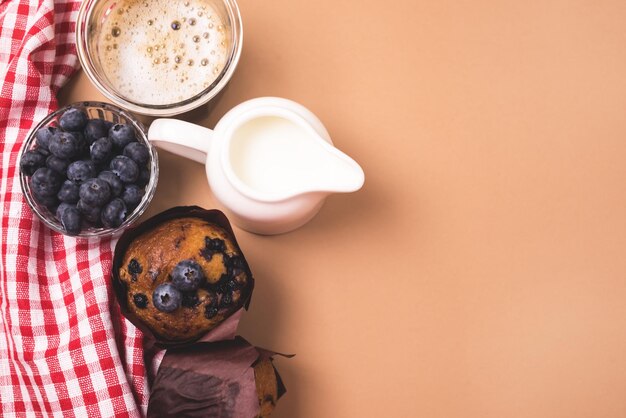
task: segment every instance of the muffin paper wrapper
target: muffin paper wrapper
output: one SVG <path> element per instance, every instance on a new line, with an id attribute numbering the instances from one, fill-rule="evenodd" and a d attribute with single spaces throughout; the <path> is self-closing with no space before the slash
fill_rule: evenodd
<path id="1" fill-rule="evenodd" d="M 149 418 L 164 417 L 255 418 L 260 410 L 253 367 L 259 361 L 273 358 L 276 353 L 255 347 L 239 336 L 232 340 L 209 343 L 201 342 L 189 347 L 168 349 L 163 359 L 152 387 L 147 415 Z M 277 400 L 286 392 L 279 375 L 274 368 L 278 385 Z"/>
<path id="2" fill-rule="evenodd" d="M 234 338 L 242 309 L 240 309 L 227 318 L 220 324 L 200 338 L 192 341 L 171 341 L 160 339 L 138 318 L 128 309 L 126 295 L 126 285 L 120 280 L 118 272 L 122 264 L 123 256 L 131 242 L 137 237 L 147 231 L 168 220 L 186 217 L 196 217 L 219 226 L 229 233 L 235 246 L 245 261 L 245 257 L 238 244 L 230 223 L 224 213 L 218 210 L 208 210 L 195 206 L 182 206 L 169 209 L 156 215 L 137 225 L 126 230 L 116 244 L 112 266 L 112 279 L 114 291 L 120 307 L 121 313 L 132 323 L 143 332 L 147 346 L 155 345 L 161 348 L 184 346 L 199 341 L 208 342 Z M 254 286 L 254 280 L 251 274 L 251 286 L 248 299 L 243 308 L 247 309 L 249 305 Z"/>

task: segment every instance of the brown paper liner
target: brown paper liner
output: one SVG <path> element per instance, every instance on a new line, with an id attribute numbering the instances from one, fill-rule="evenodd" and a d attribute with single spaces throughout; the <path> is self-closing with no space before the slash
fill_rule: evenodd
<path id="1" fill-rule="evenodd" d="M 197 341 L 216 341 L 234 338 L 241 314 L 242 308 L 232 314 L 216 327 L 200 338 L 188 341 L 169 341 L 158 337 L 138 318 L 128 308 L 126 294 L 126 284 L 120 280 L 118 273 L 121 267 L 124 254 L 129 245 L 135 238 L 162 223 L 169 220 L 186 217 L 196 217 L 219 226 L 229 233 L 235 246 L 245 261 L 245 257 L 238 244 L 230 223 L 225 215 L 220 210 L 208 210 L 195 206 L 181 206 L 169 209 L 156 215 L 137 225 L 126 230 L 119 239 L 115 248 L 112 266 L 112 282 L 115 295 L 120 307 L 121 312 L 129 321 L 143 332 L 145 339 L 145 344 L 149 347 L 153 345 L 162 348 L 185 346 Z M 248 298 L 245 302 L 243 308 L 248 309 L 254 285 L 254 279 L 250 273 L 250 289 Z"/>
<path id="2" fill-rule="evenodd" d="M 222 418 L 253 418 L 259 416 L 260 409 L 255 378 L 254 367 L 259 361 L 270 360 L 278 353 L 254 347 L 241 337 L 237 337 L 233 340 L 208 343 L 197 343 L 189 347 L 168 349 L 163 359 L 152 387 L 147 414 L 148 418 L 181 418 L 185 417 Z M 286 392 L 285 388 L 275 368 L 277 387 L 277 400 Z"/>

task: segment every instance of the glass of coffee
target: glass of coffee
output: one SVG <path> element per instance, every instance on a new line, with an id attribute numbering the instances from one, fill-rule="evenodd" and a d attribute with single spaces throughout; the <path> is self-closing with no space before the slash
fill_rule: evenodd
<path id="1" fill-rule="evenodd" d="M 208 102 L 222 90 L 233 75 L 241 53 L 243 36 L 241 19 L 238 7 L 234 0 L 84 0 L 81 6 L 76 27 L 78 54 L 82 67 L 89 78 L 104 95 L 116 104 L 136 113 L 154 116 L 169 116 L 185 112 Z"/>

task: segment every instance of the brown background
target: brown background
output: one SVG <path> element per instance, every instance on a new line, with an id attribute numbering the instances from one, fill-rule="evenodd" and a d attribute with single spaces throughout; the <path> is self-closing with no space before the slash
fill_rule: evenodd
<path id="1" fill-rule="evenodd" d="M 252 305 L 239 331 L 254 344 L 298 355 L 277 362 L 289 390 L 274 417 L 626 417 L 626 47 L 626 3 L 622 1 L 343 1 L 239 0 L 245 28 L 244 52 L 237 72 L 223 98 L 211 112 L 205 107 L 182 117 L 211 127 L 232 106 L 256 96 L 273 95 L 291 98 L 310 108 L 326 125 L 337 146 L 356 159 L 366 171 L 366 186 L 356 194 L 331 197 L 318 216 L 301 230 L 281 236 L 266 237 L 235 231 L 258 280 Z M 161 179 L 148 215 L 182 203 L 219 207 L 211 195 L 201 166 L 161 151 Z M 81 72 L 62 93 L 61 102 L 101 98 Z"/>

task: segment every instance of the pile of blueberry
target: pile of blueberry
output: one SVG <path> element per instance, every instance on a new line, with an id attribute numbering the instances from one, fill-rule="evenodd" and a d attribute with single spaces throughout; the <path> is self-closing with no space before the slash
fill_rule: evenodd
<path id="1" fill-rule="evenodd" d="M 188 298 L 195 295 L 196 290 L 205 282 L 205 277 L 201 266 L 193 260 L 183 260 L 176 265 L 171 274 L 171 283 L 164 283 L 156 287 L 153 293 L 153 302 L 156 309 L 165 312 L 172 312 L 179 308 L 183 302 L 184 295 Z"/>
<path id="2" fill-rule="evenodd" d="M 36 146 L 22 155 L 19 168 L 28 178 L 34 199 L 54 213 L 66 234 L 77 235 L 86 227 L 117 228 L 141 201 L 150 178 L 149 162 L 150 153 L 147 147 L 137 141 L 133 127 L 128 124 L 116 124 L 100 119 L 90 119 L 82 109 L 70 108 L 59 117 L 58 126 L 52 125 L 41 128 L 36 133 Z"/>

